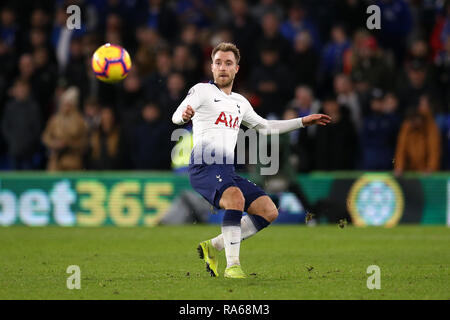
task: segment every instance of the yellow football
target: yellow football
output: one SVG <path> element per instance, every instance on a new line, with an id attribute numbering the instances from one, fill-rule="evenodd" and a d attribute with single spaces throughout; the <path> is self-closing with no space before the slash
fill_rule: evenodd
<path id="1" fill-rule="evenodd" d="M 91 63 L 93 71 L 98 80 L 108 83 L 114 83 L 123 80 L 128 74 L 132 65 L 131 59 L 129 53 L 125 49 L 120 46 L 108 43 L 98 48 L 94 53 L 92 57 Z"/>

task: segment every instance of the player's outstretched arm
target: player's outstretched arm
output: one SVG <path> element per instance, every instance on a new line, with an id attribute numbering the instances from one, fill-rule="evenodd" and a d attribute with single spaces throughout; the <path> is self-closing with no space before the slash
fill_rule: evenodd
<path id="1" fill-rule="evenodd" d="M 327 115 L 323 114 L 312 114 L 301 118 L 302 122 L 305 127 L 316 124 L 318 125 L 322 125 L 322 126 L 326 125 L 331 122 L 331 117 Z"/>
<path id="2" fill-rule="evenodd" d="M 258 131 L 262 131 L 262 133 L 272 133 L 276 132 L 281 134 L 312 125 L 316 124 L 321 125 L 327 125 L 331 121 L 331 117 L 327 115 L 323 114 L 313 114 L 304 117 L 286 120 L 270 120 L 262 119 L 255 127 Z"/>

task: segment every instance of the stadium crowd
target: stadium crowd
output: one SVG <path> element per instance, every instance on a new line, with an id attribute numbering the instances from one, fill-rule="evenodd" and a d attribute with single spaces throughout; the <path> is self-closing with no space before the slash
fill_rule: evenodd
<path id="1" fill-rule="evenodd" d="M 233 90 L 246 96 L 260 115 L 269 119 L 287 119 L 321 111 L 333 117 L 333 124 L 325 127 L 309 127 L 285 135 L 284 154 L 297 173 L 315 170 L 394 170 L 397 175 L 407 171 L 433 172 L 450 169 L 450 1 L 416 0 L 314 0 L 292 1 L 258 0 L 185 0 L 173 1 L 151 0 L 79 0 L 66 1 L 20 0 L 0 3 L 0 170 L 77 170 L 82 169 L 105 170 L 141 169 L 150 170 L 171 170 L 171 138 L 174 127 L 170 117 L 192 85 L 212 79 L 210 68 L 212 47 L 223 41 L 233 42 L 240 48 L 242 59 Z M 112 86 L 98 81 L 90 70 L 90 59 L 95 49 L 106 42 L 122 45 L 132 55 L 133 67 L 126 80 Z M 81 9 L 82 27 L 77 30 L 68 30 L 66 6 L 76 3 Z M 371 3 L 381 7 L 381 30 L 368 30 L 366 9 Z"/>

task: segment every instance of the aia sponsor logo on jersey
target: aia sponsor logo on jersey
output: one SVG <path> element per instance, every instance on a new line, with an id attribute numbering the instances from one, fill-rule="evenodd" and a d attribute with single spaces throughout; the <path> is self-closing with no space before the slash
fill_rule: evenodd
<path id="1" fill-rule="evenodd" d="M 216 118 L 215 125 L 220 125 L 218 124 L 222 123 L 227 127 L 235 129 L 239 129 L 239 118 L 237 115 L 233 120 L 233 116 L 230 114 L 226 115 L 226 113 L 222 111 L 217 119 Z"/>

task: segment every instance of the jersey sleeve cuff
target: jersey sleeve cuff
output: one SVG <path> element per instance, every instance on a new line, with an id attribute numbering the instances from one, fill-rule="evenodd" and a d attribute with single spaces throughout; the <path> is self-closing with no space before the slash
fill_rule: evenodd
<path id="1" fill-rule="evenodd" d="M 304 127 L 303 123 L 302 118 L 299 118 L 299 128 L 304 128 Z"/>

